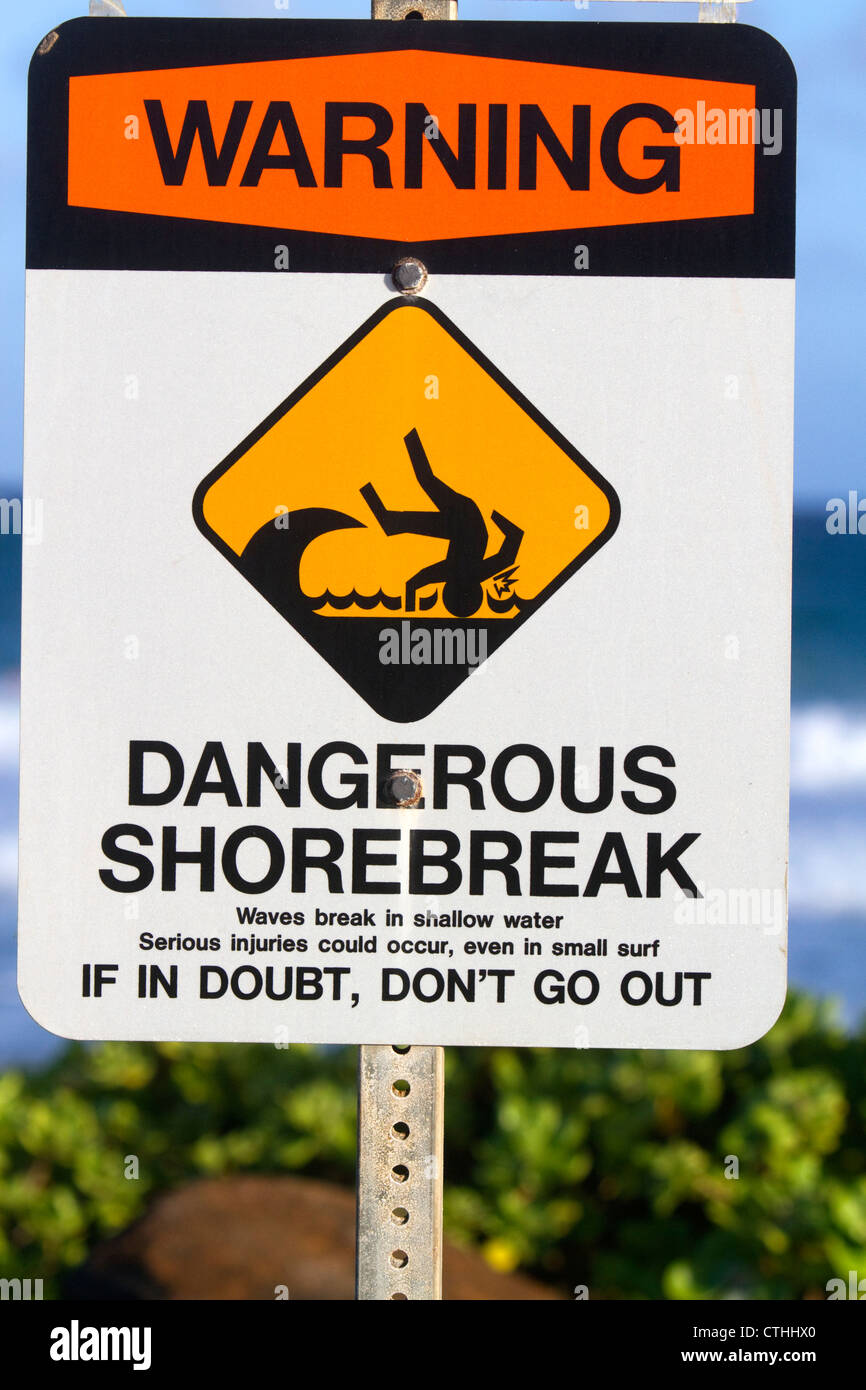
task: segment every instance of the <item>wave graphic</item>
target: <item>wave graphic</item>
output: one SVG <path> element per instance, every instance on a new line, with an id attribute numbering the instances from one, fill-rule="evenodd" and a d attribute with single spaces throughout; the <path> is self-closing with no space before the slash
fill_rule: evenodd
<path id="1" fill-rule="evenodd" d="M 488 593 L 487 596 L 487 602 L 490 609 L 496 613 L 506 613 L 515 607 L 522 609 L 527 606 L 529 600 L 522 600 L 515 591 L 504 598 L 500 599 Z"/>
<path id="2" fill-rule="evenodd" d="M 335 595 L 327 588 L 322 595 L 309 597 L 308 601 L 312 609 L 318 612 L 328 607 L 340 611 L 348 609 L 355 605 L 366 612 L 380 606 L 391 612 L 400 612 L 404 607 L 404 597 L 386 594 L 381 588 L 373 595 L 361 594 L 354 588 L 344 595 Z M 503 614 L 516 607 L 522 608 L 526 605 L 515 593 L 501 600 L 487 594 L 487 602 L 490 610 L 498 614 Z M 407 614 L 410 618 L 434 608 L 439 600 L 438 590 L 431 594 L 418 596 L 416 606 L 418 614 Z M 484 618 L 483 608 L 477 616 Z"/>
<path id="3" fill-rule="evenodd" d="M 364 610 L 371 610 L 380 605 L 391 611 L 398 611 L 404 606 L 402 597 L 385 594 L 381 588 L 374 595 L 363 595 L 353 588 L 346 595 L 334 595 L 327 588 L 322 595 L 309 598 L 310 606 L 316 611 L 328 605 L 338 610 L 345 610 L 355 605 Z"/>

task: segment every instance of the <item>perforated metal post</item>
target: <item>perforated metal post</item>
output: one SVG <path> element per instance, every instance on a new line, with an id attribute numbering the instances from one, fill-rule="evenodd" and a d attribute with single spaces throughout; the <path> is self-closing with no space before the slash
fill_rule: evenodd
<path id="1" fill-rule="evenodd" d="M 361 1046 L 359 1066 L 359 1094 L 356 1277 L 357 1300 L 439 1300 L 442 1296 L 442 1213 L 444 1082 L 444 1049 L 436 1046 Z"/>

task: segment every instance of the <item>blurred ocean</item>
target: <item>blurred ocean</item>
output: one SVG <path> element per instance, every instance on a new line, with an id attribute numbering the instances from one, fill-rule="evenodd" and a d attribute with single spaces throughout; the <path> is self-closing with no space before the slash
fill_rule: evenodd
<path id="1" fill-rule="evenodd" d="M 790 980 L 811 990 L 841 998 L 847 1020 L 853 1023 L 866 1006 L 866 536 L 827 535 L 824 511 L 802 512 L 795 517 L 794 560 L 792 767 L 791 777 Z M 13 1060 L 36 1062 L 62 1045 L 31 1021 L 17 998 L 15 963 L 20 541 L 0 536 L 0 1066 Z"/>

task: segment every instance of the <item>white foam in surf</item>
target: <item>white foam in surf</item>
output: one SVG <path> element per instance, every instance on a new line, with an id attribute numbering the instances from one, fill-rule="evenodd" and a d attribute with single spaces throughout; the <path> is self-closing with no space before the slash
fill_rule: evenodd
<path id="1" fill-rule="evenodd" d="M 10 680 L 0 680 L 0 775 L 11 772 L 17 773 L 19 750 L 19 692 L 17 683 Z"/>
<path id="2" fill-rule="evenodd" d="M 826 819 L 807 815 L 799 816 L 794 809 L 791 822 L 790 857 L 790 906 L 792 913 L 817 918 L 830 918 L 838 916 L 854 916 L 862 920 L 866 931 L 866 881 L 862 872 L 863 846 L 866 841 L 866 816 L 837 814 Z"/>
<path id="3" fill-rule="evenodd" d="M 793 793 L 815 794 L 863 790 L 866 794 L 866 710 L 856 710 L 829 704 L 794 708 L 792 715 L 791 740 L 791 788 Z"/>

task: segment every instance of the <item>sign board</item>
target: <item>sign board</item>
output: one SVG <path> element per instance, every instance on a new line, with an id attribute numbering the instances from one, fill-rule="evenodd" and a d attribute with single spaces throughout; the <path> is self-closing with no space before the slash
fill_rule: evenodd
<path id="1" fill-rule="evenodd" d="M 23 551 L 20 995 L 42 1025 L 73 1037 L 729 1048 L 768 1030 L 784 1001 L 792 449 L 794 77 L 787 55 L 763 32 L 740 26 L 127 20 L 112 26 L 72 20 L 33 56 L 30 99 L 25 493 L 42 504 L 43 534 Z M 430 276 L 419 295 L 399 294 L 389 273 L 404 256 L 420 259 Z"/>

